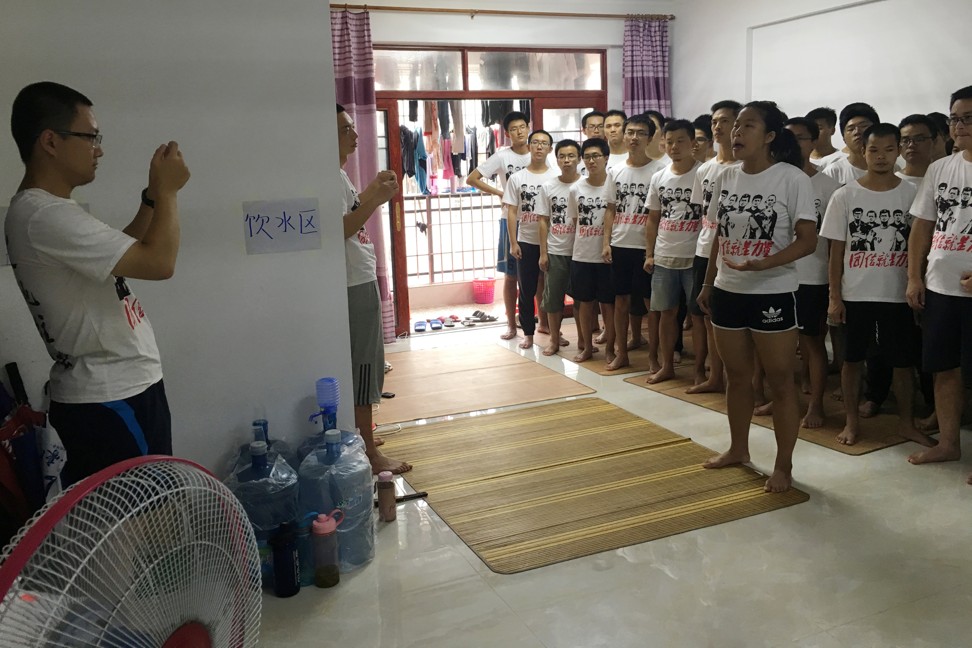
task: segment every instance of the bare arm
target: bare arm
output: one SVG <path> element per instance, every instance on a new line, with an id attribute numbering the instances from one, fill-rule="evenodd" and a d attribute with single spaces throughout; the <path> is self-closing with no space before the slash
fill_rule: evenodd
<path id="1" fill-rule="evenodd" d="M 143 239 L 148 230 L 154 214 L 153 208 L 141 203 L 135 217 L 122 231 L 126 234 L 140 241 Z M 154 195 L 151 189 L 146 192 L 150 200 L 154 200 Z"/>
<path id="2" fill-rule="evenodd" d="M 843 261 L 847 241 L 833 240 L 830 243 L 830 254 L 828 264 L 829 298 L 828 317 L 833 323 L 845 323 L 845 309 L 842 296 Z"/>
<path id="3" fill-rule="evenodd" d="M 539 266 L 542 271 L 546 272 L 549 267 L 548 245 L 547 240 L 549 232 L 550 216 L 541 216 L 539 222 L 539 241 L 540 253 Z"/>
<path id="4" fill-rule="evenodd" d="M 393 171 L 388 170 L 380 172 L 364 191 L 359 194 L 359 207 L 344 215 L 343 222 L 344 238 L 348 239 L 360 230 L 375 211 L 383 204 L 392 198 L 398 190 L 397 177 Z"/>
<path id="5" fill-rule="evenodd" d="M 604 219 L 604 231 L 602 239 L 602 258 L 608 263 L 612 263 L 611 244 L 613 226 L 616 214 L 616 204 L 609 204 L 605 210 Z"/>
<path id="6" fill-rule="evenodd" d="M 517 239 L 517 215 L 518 207 L 504 203 L 502 206 L 505 211 L 510 250 L 510 254 L 517 259 L 522 258 L 522 253 L 519 247 Z"/>
<path id="7" fill-rule="evenodd" d="M 906 298 L 909 304 L 913 309 L 920 310 L 924 308 L 925 296 L 925 287 L 923 279 L 926 260 L 929 253 L 934 232 L 935 222 L 918 218 L 913 218 L 912 227 L 908 242 L 908 281 L 906 293 Z"/>
<path id="8" fill-rule="evenodd" d="M 646 223 L 646 254 L 644 266 L 645 271 L 651 273 L 654 268 L 654 249 L 657 241 L 657 237 L 661 214 L 661 210 L 649 210 Z"/>
<path id="9" fill-rule="evenodd" d="M 492 194 L 501 198 L 503 197 L 503 191 L 491 185 L 484 180 L 482 175 L 477 168 L 470 172 L 466 179 L 466 184 L 475 188 L 483 192 Z"/>

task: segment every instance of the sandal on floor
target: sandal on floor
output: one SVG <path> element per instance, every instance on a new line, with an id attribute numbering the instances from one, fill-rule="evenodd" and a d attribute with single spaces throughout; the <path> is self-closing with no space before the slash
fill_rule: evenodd
<path id="1" fill-rule="evenodd" d="M 467 321 L 480 322 L 484 323 L 489 322 L 494 322 L 499 319 L 495 316 L 486 314 L 481 311 L 476 311 L 472 317 L 466 317 L 465 320 Z"/>
<path id="2" fill-rule="evenodd" d="M 429 320 L 429 326 L 432 331 L 437 331 L 442 329 L 442 322 L 437 319 Z"/>
<path id="3" fill-rule="evenodd" d="M 416 321 L 414 324 L 414 331 L 420 333 L 426 331 L 426 321 Z"/>

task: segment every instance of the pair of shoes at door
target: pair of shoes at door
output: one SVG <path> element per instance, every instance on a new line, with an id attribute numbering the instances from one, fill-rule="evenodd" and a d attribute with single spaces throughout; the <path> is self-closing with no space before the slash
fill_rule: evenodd
<path id="1" fill-rule="evenodd" d="M 476 310 L 471 317 L 464 318 L 468 321 L 479 322 L 495 322 L 498 318 L 495 316 L 487 314 L 484 311 Z"/>

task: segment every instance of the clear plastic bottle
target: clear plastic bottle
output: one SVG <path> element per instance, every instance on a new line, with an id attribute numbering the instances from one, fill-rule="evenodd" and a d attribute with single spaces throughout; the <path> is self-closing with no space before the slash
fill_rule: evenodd
<path id="1" fill-rule="evenodd" d="M 339 509 L 335 509 L 328 515 L 320 514 L 312 525 L 315 570 L 314 571 L 314 582 L 317 587 L 324 588 L 332 587 L 338 584 L 340 580 L 337 532 L 337 526 L 344 520 L 344 513 Z"/>
<path id="2" fill-rule="evenodd" d="M 397 515 L 396 505 L 395 486 L 392 473 L 388 471 L 381 471 L 378 476 L 377 487 L 377 492 L 379 519 L 386 522 L 390 522 L 395 520 Z"/>

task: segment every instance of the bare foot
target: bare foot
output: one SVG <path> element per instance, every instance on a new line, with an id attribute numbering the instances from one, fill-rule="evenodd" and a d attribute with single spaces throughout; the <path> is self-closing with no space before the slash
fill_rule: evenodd
<path id="1" fill-rule="evenodd" d="M 823 413 L 818 408 L 811 404 L 808 408 L 807 412 L 801 424 L 801 427 L 809 429 L 822 428 L 824 421 Z"/>
<path id="2" fill-rule="evenodd" d="M 545 356 L 553 356 L 559 351 L 560 345 L 554 342 L 552 342 L 543 348 L 542 353 Z"/>
<path id="3" fill-rule="evenodd" d="M 592 357 L 592 352 L 586 349 L 581 351 L 572 358 L 572 361 L 576 363 L 581 363 L 591 359 Z"/>
<path id="4" fill-rule="evenodd" d="M 373 474 L 377 474 L 383 471 L 388 471 L 394 474 L 400 474 L 408 471 L 413 468 L 409 463 L 387 457 L 377 450 L 372 454 L 368 454 L 371 464 Z"/>
<path id="5" fill-rule="evenodd" d="M 803 381 L 801 383 L 801 392 L 804 394 L 810 394 L 811 392 L 811 387 L 809 382 Z"/>
<path id="6" fill-rule="evenodd" d="M 608 365 L 612 364 L 616 359 L 616 355 L 612 347 L 605 352 L 605 360 Z"/>
<path id="7" fill-rule="evenodd" d="M 632 339 L 628 341 L 627 348 L 629 351 L 634 350 L 643 346 L 648 343 L 647 339 L 642 336 L 639 336 L 638 340 Z"/>
<path id="8" fill-rule="evenodd" d="M 712 457 L 703 463 L 703 467 L 709 469 L 714 469 L 726 467 L 732 465 L 749 463 L 750 459 L 748 452 L 740 453 L 735 452 L 730 449 L 722 454 Z"/>
<path id="9" fill-rule="evenodd" d="M 664 368 L 664 367 L 657 372 L 651 375 L 648 379 L 648 384 L 656 384 L 675 378 L 675 373 L 672 367 Z"/>
<path id="10" fill-rule="evenodd" d="M 792 478 L 791 473 L 776 469 L 764 485 L 764 491 L 772 493 L 781 493 L 789 490 L 792 486 Z"/>
<path id="11" fill-rule="evenodd" d="M 933 411 L 928 417 L 916 420 L 915 425 L 917 429 L 925 433 L 937 430 L 938 428 L 937 413 Z"/>
<path id="12" fill-rule="evenodd" d="M 961 449 L 958 447 L 940 444 L 932 448 L 909 455 L 908 461 L 916 465 L 925 463 L 955 461 L 961 459 Z"/>
<path id="13" fill-rule="evenodd" d="M 606 368 L 608 371 L 612 371 L 620 369 L 629 366 L 629 360 L 628 356 L 624 356 L 616 355 L 614 359 L 606 364 Z"/>
<path id="14" fill-rule="evenodd" d="M 700 373 L 696 373 L 693 379 L 693 385 L 698 385 L 703 383 L 707 381 L 707 376 L 704 370 Z"/>
<path id="15" fill-rule="evenodd" d="M 533 344 L 533 335 L 526 335 L 523 340 L 518 346 L 522 349 L 528 349 L 532 348 Z"/>
<path id="16" fill-rule="evenodd" d="M 536 329 L 536 333 L 548 335 L 550 334 L 550 332 L 548 328 L 544 326 L 538 326 Z"/>
<path id="17" fill-rule="evenodd" d="M 566 339 L 560 337 L 559 346 L 564 347 L 565 347 L 569 346 L 570 342 Z"/>
<path id="18" fill-rule="evenodd" d="M 900 425 L 898 431 L 899 435 L 909 440 L 920 444 L 927 447 L 933 447 L 937 445 L 937 440 L 931 438 L 911 425 Z"/>
<path id="19" fill-rule="evenodd" d="M 725 387 L 722 381 L 716 381 L 708 380 L 687 389 L 685 393 L 689 394 L 708 393 L 722 393 L 725 391 Z"/>
<path id="20" fill-rule="evenodd" d="M 513 339 L 517 336 L 516 329 L 514 328 L 510 328 L 503 334 L 499 337 L 504 340 L 508 340 Z"/>
<path id="21" fill-rule="evenodd" d="M 859 431 L 848 426 L 847 425 L 835 439 L 840 443 L 846 445 L 853 445 L 857 442 L 859 435 Z"/>
<path id="22" fill-rule="evenodd" d="M 831 394 L 831 399 L 838 401 L 842 401 L 843 397 L 842 390 L 839 386 Z"/>
<path id="23" fill-rule="evenodd" d="M 603 344 L 606 342 L 607 336 L 606 332 L 603 332 L 599 335 L 593 340 L 595 344 Z"/>
<path id="24" fill-rule="evenodd" d="M 676 365 L 680 364 L 681 362 L 682 357 L 680 352 L 676 351 L 674 353 L 673 359 L 673 363 Z"/>
<path id="25" fill-rule="evenodd" d="M 383 438 L 376 436 L 373 437 L 374 443 L 376 447 L 383 445 L 384 445 L 385 441 Z"/>
<path id="26" fill-rule="evenodd" d="M 877 415 L 879 408 L 878 404 L 873 401 L 867 400 L 860 403 L 858 410 L 860 418 L 871 418 Z"/>
<path id="27" fill-rule="evenodd" d="M 773 412 L 773 405 L 772 401 L 771 401 L 755 407 L 753 412 L 754 416 L 771 416 Z"/>

